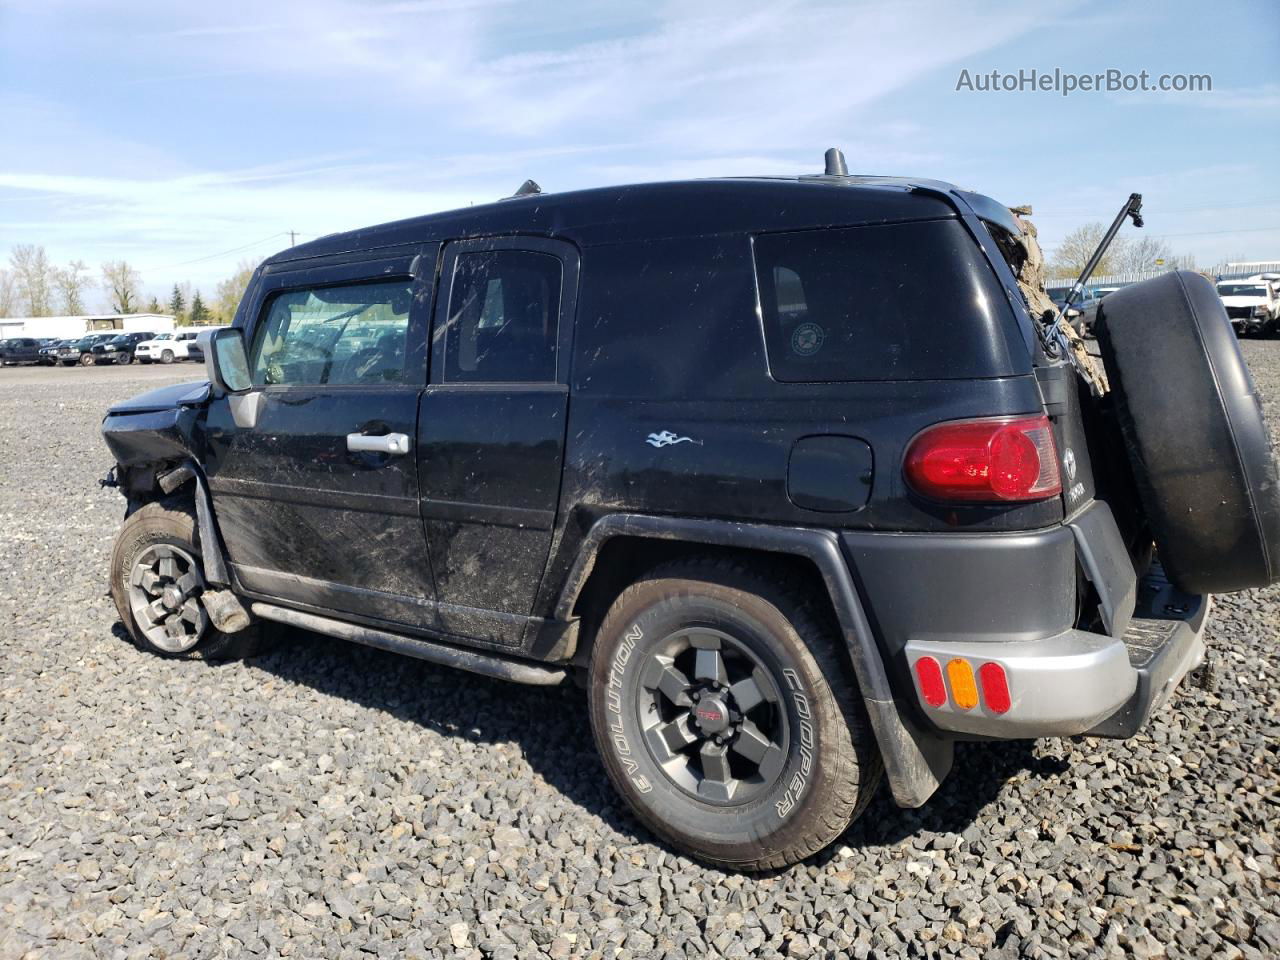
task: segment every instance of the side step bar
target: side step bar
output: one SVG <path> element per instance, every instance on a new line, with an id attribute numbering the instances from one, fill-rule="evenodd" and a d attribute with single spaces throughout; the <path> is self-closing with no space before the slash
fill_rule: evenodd
<path id="1" fill-rule="evenodd" d="M 566 668 L 523 661 L 496 654 L 459 648 L 435 641 L 411 637 L 256 601 L 250 609 L 258 617 L 376 648 L 483 675 L 526 684 L 546 686 L 561 685 L 570 678 Z"/>

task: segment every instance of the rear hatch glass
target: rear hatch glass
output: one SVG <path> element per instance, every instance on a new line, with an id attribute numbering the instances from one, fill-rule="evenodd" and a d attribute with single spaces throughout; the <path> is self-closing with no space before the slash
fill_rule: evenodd
<path id="1" fill-rule="evenodd" d="M 1030 364 L 1006 296 L 984 254 L 960 220 L 949 219 L 760 235 L 754 238 L 754 255 L 762 318 L 771 373 L 776 380 L 788 382 L 827 382 L 988 378 L 1030 373 Z"/>

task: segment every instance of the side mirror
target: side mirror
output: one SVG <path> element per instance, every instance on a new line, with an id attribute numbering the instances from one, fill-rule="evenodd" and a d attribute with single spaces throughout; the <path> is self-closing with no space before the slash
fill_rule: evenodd
<path id="1" fill-rule="evenodd" d="M 1072 307 L 1066 311 L 1067 318 L 1072 319 L 1076 318 L 1081 316 L 1081 312 L 1077 307 Z"/>
<path id="2" fill-rule="evenodd" d="M 204 353 L 207 373 L 212 384 L 223 392 L 233 395 L 245 393 L 253 386 L 242 331 L 237 328 L 224 328 L 199 334 L 197 341 Z"/>

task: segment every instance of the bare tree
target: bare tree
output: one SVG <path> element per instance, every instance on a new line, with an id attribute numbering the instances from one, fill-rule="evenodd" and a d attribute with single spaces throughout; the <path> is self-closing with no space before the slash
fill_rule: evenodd
<path id="1" fill-rule="evenodd" d="M 1113 261 L 1113 272 L 1123 273 L 1155 270 L 1162 266 L 1169 266 L 1175 258 L 1170 245 L 1167 241 L 1148 236 L 1117 238 L 1108 257 Z M 1164 260 L 1165 264 L 1157 264 L 1156 260 Z"/>
<path id="2" fill-rule="evenodd" d="M 1058 246 L 1049 264 L 1048 275 L 1053 278 L 1076 277 L 1081 273 L 1107 230 L 1101 223 L 1091 223 L 1082 226 L 1068 233 Z M 1103 275 L 1113 272 L 1114 245 L 1095 270 L 1096 274 Z"/>
<path id="3" fill-rule="evenodd" d="M 47 316 L 52 313 L 51 292 L 55 272 L 49 262 L 44 247 L 35 245 L 17 245 L 11 249 L 10 262 L 19 298 L 25 302 L 27 315 L 33 317 Z"/>
<path id="4" fill-rule="evenodd" d="M 17 304 L 17 294 L 15 278 L 12 273 L 0 268 L 0 316 L 8 317 L 13 315 Z"/>
<path id="5" fill-rule="evenodd" d="M 83 261 L 74 260 L 65 267 L 54 271 L 54 280 L 61 298 L 61 307 L 66 315 L 80 315 L 85 312 L 84 295 L 91 284 L 88 274 L 88 267 Z"/>
<path id="6" fill-rule="evenodd" d="M 216 290 L 216 299 L 213 305 L 212 313 L 218 323 L 231 323 L 259 262 L 248 260 L 240 263 L 232 276 L 219 283 Z"/>
<path id="7" fill-rule="evenodd" d="M 124 260 L 106 262 L 102 264 L 103 284 L 109 295 L 111 309 L 118 313 L 127 314 L 135 312 L 140 298 L 139 290 L 140 280 L 139 273 Z"/>

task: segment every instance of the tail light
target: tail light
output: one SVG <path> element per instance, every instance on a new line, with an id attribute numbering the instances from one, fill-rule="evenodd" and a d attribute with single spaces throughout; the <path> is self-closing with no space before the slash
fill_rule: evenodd
<path id="1" fill-rule="evenodd" d="M 1009 678 L 1004 666 L 997 662 L 983 662 L 975 673 L 972 662 L 959 656 L 948 660 L 945 666 L 945 679 L 942 665 L 934 657 L 926 655 L 917 658 L 914 664 L 917 685 L 922 699 L 929 707 L 940 708 L 950 703 L 954 708 L 965 711 L 972 710 L 980 704 L 989 712 L 996 715 L 1003 715 L 1011 709 L 1012 703 Z"/>
<path id="2" fill-rule="evenodd" d="M 1010 709 L 1011 700 L 1006 672 L 1000 664 L 993 662 L 987 662 L 980 667 L 978 674 L 986 707 L 995 714 L 1004 714 Z"/>
<path id="3" fill-rule="evenodd" d="M 955 501 L 1035 501 L 1059 495 L 1062 489 L 1056 450 L 1049 421 L 1045 415 L 985 418 L 947 422 L 926 429 L 913 440 L 906 454 L 904 469 L 909 484 L 921 494 L 935 499 Z"/>

